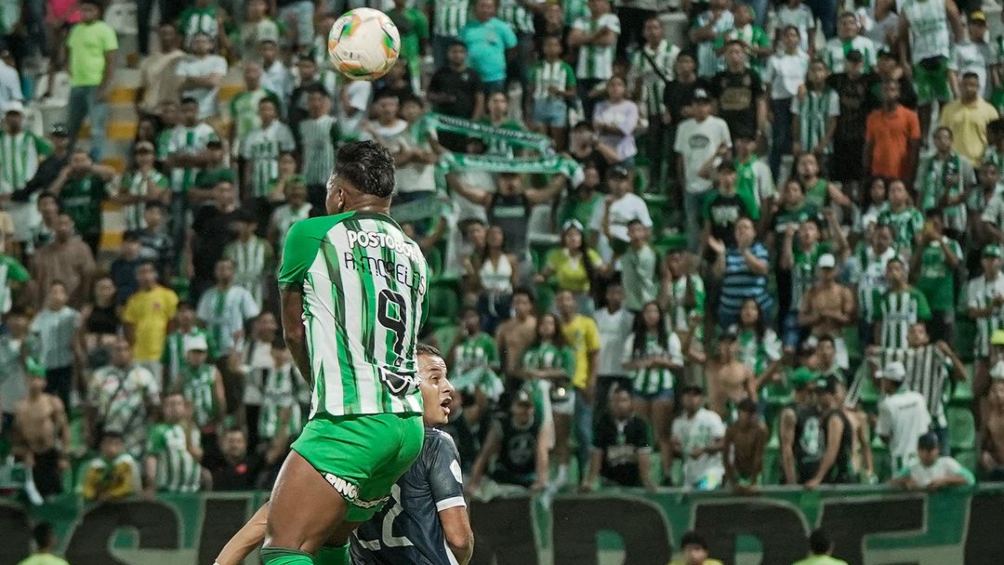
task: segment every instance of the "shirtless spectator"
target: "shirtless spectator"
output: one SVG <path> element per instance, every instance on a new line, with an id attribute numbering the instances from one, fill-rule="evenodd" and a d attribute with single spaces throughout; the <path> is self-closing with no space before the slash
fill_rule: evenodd
<path id="1" fill-rule="evenodd" d="M 989 392 L 986 407 L 982 412 L 982 418 L 981 426 L 983 441 L 980 463 L 988 481 L 1004 481 L 1004 364 L 998 364 L 991 371 L 992 382 Z"/>
<path id="2" fill-rule="evenodd" d="M 32 360 L 28 365 L 29 383 L 28 396 L 15 407 L 13 450 L 22 460 L 27 468 L 31 469 L 33 481 L 38 492 L 42 497 L 63 493 L 62 474 L 69 468 L 69 462 L 63 451 L 69 444 L 70 439 L 68 422 L 64 404 L 58 396 L 44 392 L 46 387 L 45 370 Z"/>
<path id="3" fill-rule="evenodd" d="M 844 414 L 852 430 L 852 443 L 851 462 L 853 472 L 863 484 L 874 484 L 876 477 L 874 470 L 874 460 L 871 445 L 871 434 L 869 416 L 866 412 L 857 406 L 853 406 L 846 403 L 847 393 L 847 387 L 839 384 L 837 390 L 837 402 Z"/>
<path id="4" fill-rule="evenodd" d="M 706 367 L 709 390 L 709 407 L 730 423 L 737 419 L 737 405 L 745 399 L 757 400 L 756 379 L 751 368 L 746 365 L 739 359 L 737 336 L 733 330 L 729 329 L 719 336 L 719 354 L 717 359 L 708 360 Z"/>
<path id="5" fill-rule="evenodd" d="M 502 374 L 506 376 L 512 376 L 520 366 L 523 354 L 535 338 L 537 321 L 534 312 L 534 300 L 530 292 L 525 289 L 516 289 L 513 293 L 512 301 L 513 317 L 507 320 L 500 325 L 496 333 L 497 348 L 502 362 Z"/>
<path id="6" fill-rule="evenodd" d="M 818 337 L 823 335 L 842 336 L 844 329 L 853 324 L 855 319 L 856 305 L 854 294 L 849 288 L 837 282 L 838 272 L 835 256 L 828 253 L 820 257 L 817 264 L 817 281 L 802 297 L 798 318 L 799 325 L 810 330 L 811 335 Z M 842 337 L 836 337 L 833 342 L 836 349 L 838 365 L 845 370 L 850 366 L 847 349 Z"/>
<path id="7" fill-rule="evenodd" d="M 724 440 L 724 459 L 726 484 L 733 486 L 739 493 L 754 491 L 759 483 L 763 464 L 764 450 L 769 438 L 769 433 L 766 426 L 758 417 L 756 404 L 753 400 L 746 398 L 738 404 L 739 418 L 726 429 Z"/>

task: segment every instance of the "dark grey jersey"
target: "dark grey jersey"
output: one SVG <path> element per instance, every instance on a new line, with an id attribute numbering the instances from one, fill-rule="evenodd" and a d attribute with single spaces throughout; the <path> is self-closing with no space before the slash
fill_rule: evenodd
<path id="1" fill-rule="evenodd" d="M 441 510 L 466 505 L 463 495 L 462 475 L 457 448 L 449 435 L 436 429 L 426 428 L 424 444 L 420 456 L 392 488 L 391 498 L 381 511 L 357 529 L 350 540 L 350 554 L 354 565 L 450 565 L 458 563 L 447 545 L 438 514 Z"/>

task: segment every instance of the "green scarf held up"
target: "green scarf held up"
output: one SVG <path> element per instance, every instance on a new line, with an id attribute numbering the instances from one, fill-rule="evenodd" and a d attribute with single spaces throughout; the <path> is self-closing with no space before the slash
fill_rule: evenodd
<path id="1" fill-rule="evenodd" d="M 535 150 L 544 155 L 553 155 L 553 142 L 548 136 L 533 132 L 500 128 L 464 119 L 440 114 L 432 112 L 425 115 L 420 130 L 425 131 L 443 131 L 486 140 L 500 140 L 512 146 L 520 147 Z"/>
<path id="2" fill-rule="evenodd" d="M 436 167 L 436 181 L 438 189 L 443 190 L 446 185 L 445 176 L 451 172 L 456 171 L 475 171 L 495 173 L 542 174 L 551 175 L 560 174 L 572 179 L 581 173 L 581 165 L 572 159 L 559 155 L 531 158 L 510 158 L 498 156 L 491 156 L 449 153 L 444 153 L 440 158 Z"/>

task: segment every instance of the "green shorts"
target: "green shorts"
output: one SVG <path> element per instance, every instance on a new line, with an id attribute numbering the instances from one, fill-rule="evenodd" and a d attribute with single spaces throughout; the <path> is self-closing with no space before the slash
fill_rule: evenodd
<path id="1" fill-rule="evenodd" d="M 366 521 L 376 513 L 388 499 L 392 486 L 420 454 L 425 439 L 421 414 L 375 414 L 329 418 L 315 418 L 307 423 L 298 439 L 292 445 L 292 449 L 306 459 L 345 500 L 349 506 L 347 521 L 356 522 Z"/>
<path id="2" fill-rule="evenodd" d="M 947 58 L 937 57 L 924 60 L 913 66 L 913 82 L 919 105 L 926 105 L 936 101 L 947 102 L 953 99 L 950 85 L 948 63 Z"/>

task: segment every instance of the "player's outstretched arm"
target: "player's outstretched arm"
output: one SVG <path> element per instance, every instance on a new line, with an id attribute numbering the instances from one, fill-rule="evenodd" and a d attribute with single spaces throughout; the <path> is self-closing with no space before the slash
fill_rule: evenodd
<path id="1" fill-rule="evenodd" d="M 248 521 L 227 543 L 216 558 L 214 565 L 241 565 L 246 557 L 263 543 L 266 533 L 269 503 L 265 502 Z"/>

